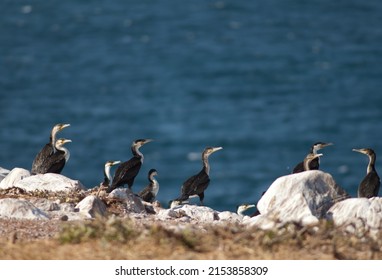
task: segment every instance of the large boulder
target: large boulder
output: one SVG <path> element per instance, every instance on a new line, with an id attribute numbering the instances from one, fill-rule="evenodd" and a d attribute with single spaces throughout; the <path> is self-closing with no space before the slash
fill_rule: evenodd
<path id="1" fill-rule="evenodd" d="M 35 220 L 48 220 L 49 216 L 34 205 L 30 202 L 23 199 L 5 198 L 0 200 L 0 218 L 26 219 Z"/>
<path id="2" fill-rule="evenodd" d="M 30 177 L 30 173 L 28 170 L 21 168 L 13 168 L 5 177 L 5 178 L 1 180 L 0 185 L 0 189 L 6 189 L 14 187 L 18 182 L 28 177 Z"/>
<path id="3" fill-rule="evenodd" d="M 284 224 L 288 222 L 297 222 L 303 225 L 308 225 L 316 223 L 320 218 L 325 218 L 326 213 L 333 204 L 350 197 L 342 188 L 338 186 L 331 175 L 318 170 L 314 170 L 295 174 L 287 175 L 276 179 L 258 202 L 257 207 L 261 215 L 252 218 L 252 224 L 268 229 L 273 227 L 278 224 Z"/>
<path id="4" fill-rule="evenodd" d="M 77 180 L 73 180 L 60 174 L 48 173 L 46 174 L 40 174 L 28 177 L 17 182 L 14 186 L 23 189 L 27 191 L 34 191 L 38 190 L 43 191 L 59 192 L 62 191 L 67 192 L 83 190 L 84 186 Z"/>
<path id="5" fill-rule="evenodd" d="M 365 198 L 352 198 L 344 200 L 335 204 L 328 210 L 327 214 L 327 218 L 331 220 L 338 226 L 342 226 L 348 231 L 354 233 L 361 233 L 366 231 L 370 231 L 372 233 L 377 233 L 381 231 L 382 227 L 382 197 L 374 197 L 369 199 Z"/>

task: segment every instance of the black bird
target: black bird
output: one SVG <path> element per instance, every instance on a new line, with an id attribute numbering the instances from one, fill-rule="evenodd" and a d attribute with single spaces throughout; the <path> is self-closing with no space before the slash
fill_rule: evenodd
<path id="1" fill-rule="evenodd" d="M 149 183 L 143 190 L 138 193 L 138 197 L 139 195 L 144 201 L 152 203 L 155 199 L 158 193 L 159 189 L 159 185 L 158 181 L 153 177 L 156 176 L 157 176 L 157 172 L 155 169 L 151 169 L 148 173 L 148 177 Z"/>
<path id="2" fill-rule="evenodd" d="M 174 205 L 176 204 L 174 201 L 178 202 L 180 204 L 187 199 L 192 196 L 199 196 L 200 202 L 203 206 L 204 192 L 208 186 L 210 181 L 209 174 L 210 168 L 208 158 L 211 154 L 217 151 L 222 149 L 222 147 L 208 147 L 203 150 L 202 157 L 203 167 L 201 171 L 197 174 L 191 177 L 184 182 L 181 188 L 181 196 L 170 203 Z"/>
<path id="3" fill-rule="evenodd" d="M 363 180 L 361 182 L 358 188 L 358 197 L 364 197 L 369 198 L 378 196 L 380 185 L 380 179 L 376 171 L 375 167 L 376 155 L 373 149 L 368 148 L 364 148 L 362 149 L 353 149 L 353 151 L 361 153 L 367 155 L 369 158 L 369 162 L 367 168 L 367 174 Z"/>
<path id="4" fill-rule="evenodd" d="M 313 144 L 311 148 L 309 153 L 312 154 L 317 154 L 317 152 L 325 147 L 332 145 L 334 144 L 332 143 L 316 142 L 318 143 Z M 319 158 L 315 158 L 317 159 L 312 160 L 309 167 L 309 170 L 318 170 L 319 168 Z M 292 173 L 297 173 L 305 171 L 303 162 L 299 162 L 294 168 Z"/>
<path id="5" fill-rule="evenodd" d="M 139 172 L 140 169 L 143 162 L 144 158 L 143 154 L 138 149 L 145 144 L 154 140 L 150 139 L 138 139 L 133 142 L 131 146 L 133 157 L 129 160 L 120 164 L 117 169 L 111 186 L 107 189 L 107 193 L 109 193 L 115 189 L 126 184 L 130 190 L 132 186 L 135 178 Z"/>
<path id="6" fill-rule="evenodd" d="M 103 182 L 100 185 L 97 195 L 97 197 L 102 189 L 106 189 L 110 187 L 110 182 L 112 182 L 111 169 L 111 167 L 120 163 L 120 161 L 107 161 L 104 166 L 104 178 Z"/>
<path id="7" fill-rule="evenodd" d="M 47 173 L 46 165 L 45 160 L 46 162 L 47 158 L 54 154 L 56 150 L 55 149 L 56 135 L 57 133 L 65 128 L 70 126 L 70 124 L 56 124 L 51 131 L 49 144 L 48 142 L 40 151 L 36 156 L 32 164 L 31 173 L 32 174 L 42 174 Z"/>
<path id="8" fill-rule="evenodd" d="M 61 138 L 56 141 L 55 146 L 56 152 L 50 156 L 45 160 L 44 165 L 46 169 L 46 173 L 55 173 L 60 174 L 69 158 L 70 158 L 70 153 L 68 149 L 63 146 L 67 143 L 72 142 L 72 141 L 68 139 Z"/>

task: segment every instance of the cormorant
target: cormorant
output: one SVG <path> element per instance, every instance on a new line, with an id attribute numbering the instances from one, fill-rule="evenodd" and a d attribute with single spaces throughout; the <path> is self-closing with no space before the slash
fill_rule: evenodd
<path id="1" fill-rule="evenodd" d="M 49 156 L 51 156 L 55 151 L 56 134 L 65 128 L 70 126 L 70 124 L 56 124 L 51 131 L 49 144 L 48 142 L 40 151 L 36 156 L 32 164 L 31 173 L 32 174 L 42 174 L 46 173 L 45 162 Z"/>
<path id="2" fill-rule="evenodd" d="M 186 200 L 192 196 L 198 196 L 200 200 L 201 205 L 203 205 L 204 193 L 208 186 L 210 181 L 209 174 L 210 168 L 208 158 L 211 154 L 217 151 L 222 149 L 222 147 L 208 147 L 203 150 L 202 157 L 203 167 L 201 171 L 197 174 L 191 177 L 184 182 L 181 188 L 181 196 L 174 201 L 179 201 L 179 203 Z"/>
<path id="3" fill-rule="evenodd" d="M 358 188 L 358 197 L 364 197 L 369 198 L 378 196 L 380 185 L 380 179 L 376 171 L 375 167 L 376 155 L 373 149 L 368 148 L 364 148 L 362 149 L 353 149 L 353 151 L 361 153 L 367 155 L 369 158 L 369 162 L 367 168 L 367 174 L 363 180 L 361 182 Z"/>
<path id="4" fill-rule="evenodd" d="M 133 142 L 131 146 L 133 157 L 129 160 L 120 164 L 117 169 L 111 186 L 107 189 L 107 193 L 109 193 L 115 189 L 126 184 L 130 190 L 132 186 L 135 178 L 139 172 L 140 169 L 143 162 L 144 158 L 143 154 L 138 149 L 145 144 L 154 140 L 150 139 L 138 139 Z"/>
<path id="5" fill-rule="evenodd" d="M 244 216 L 243 212 L 247 210 L 248 209 L 256 207 L 256 205 L 252 204 L 243 204 L 238 206 L 237 207 L 237 214 L 240 216 Z"/>
<path id="6" fill-rule="evenodd" d="M 334 144 L 332 143 L 316 142 L 318 143 L 313 144 L 311 148 L 309 153 L 313 154 L 317 154 L 317 152 L 325 147 L 332 145 Z M 294 168 L 292 173 L 297 173 L 305 171 L 303 162 L 299 162 Z M 310 164 L 310 169 L 308 170 L 318 170 L 319 168 L 319 158 L 315 158 L 317 159 L 312 160 Z"/>
<path id="7" fill-rule="evenodd" d="M 69 158 L 70 158 L 70 153 L 68 149 L 63 146 L 67 143 L 72 142 L 72 141 L 68 139 L 61 138 L 56 141 L 55 146 L 56 152 L 47 158 L 44 163 L 46 170 L 47 171 L 43 173 L 55 173 L 60 174 Z"/>
<path id="8" fill-rule="evenodd" d="M 156 176 L 157 176 L 157 172 L 155 169 L 151 169 L 148 173 L 148 177 L 149 183 L 143 190 L 138 193 L 138 197 L 139 195 L 144 201 L 152 203 L 155 199 L 158 193 L 159 189 L 159 185 L 158 181 L 153 177 Z"/>
<path id="9" fill-rule="evenodd" d="M 97 193 L 97 197 L 102 189 L 107 189 L 110 185 L 110 183 L 112 180 L 113 179 L 111 175 L 111 167 L 120 163 L 120 161 L 107 161 L 104 166 L 104 179 L 102 183 L 100 185 L 99 189 Z"/>
<path id="10" fill-rule="evenodd" d="M 312 162 L 314 161 L 318 161 L 316 160 L 320 158 L 319 157 L 323 156 L 323 154 L 319 154 L 309 153 L 305 158 L 303 162 L 304 171 L 315 170 L 317 169 L 312 169 Z"/>

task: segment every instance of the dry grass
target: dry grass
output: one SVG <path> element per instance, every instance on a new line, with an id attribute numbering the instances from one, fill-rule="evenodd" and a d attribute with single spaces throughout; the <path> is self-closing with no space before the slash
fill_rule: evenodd
<path id="1" fill-rule="evenodd" d="M 380 239 L 371 239 L 366 236 L 360 237 L 348 235 L 324 221 L 317 227 L 302 228 L 294 224 L 290 224 L 276 231 L 265 231 L 232 224 L 215 226 L 207 225 L 202 229 L 196 226 L 189 225 L 185 230 L 176 232 L 165 227 L 159 222 L 138 223 L 131 219 L 113 218 L 106 218 L 85 222 L 58 222 L 52 226 L 57 234 L 53 236 L 25 236 L 21 238 L 12 234 L 0 238 L 0 259 L 382 259 L 382 247 Z M 28 227 L 35 231 L 50 226 L 45 222 L 28 221 L 30 222 L 19 222 L 18 226 Z M 5 225 L 3 219 L 1 226 Z"/>

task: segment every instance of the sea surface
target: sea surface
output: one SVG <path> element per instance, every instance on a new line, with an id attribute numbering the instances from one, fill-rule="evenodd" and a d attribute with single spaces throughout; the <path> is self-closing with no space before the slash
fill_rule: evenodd
<path id="1" fill-rule="evenodd" d="M 382 2 L 378 0 L 301 1 L 293 0 L 153 1 L 138 0 L 130 1 L 39 1 L 1 0 L 0 8 L 0 166 L 9 169 L 20 167 L 29 169 L 36 154 L 48 141 L 51 128 L 55 123 L 71 123 L 59 136 L 73 140 L 67 145 L 72 155 L 63 172 L 65 176 L 79 180 L 89 189 L 103 181 L 103 167 L 106 160 L 128 160 L 131 156 L 130 144 L 137 138 L 151 138 L 155 140 L 141 148 L 146 159 L 132 189 L 137 192 L 148 183 L 147 174 L 152 167 L 158 170 L 160 187 L 158 198 L 166 207 L 168 201 L 177 197 L 183 182 L 202 168 L 200 154 L 206 146 L 222 146 L 223 150 L 210 155 L 211 181 L 205 195 L 205 204 L 218 210 L 234 210 L 238 204 L 257 202 L 261 194 L 276 178 L 290 173 L 294 166 L 304 158 L 313 143 L 321 141 L 335 144 L 322 150 L 321 169 L 332 174 L 339 185 L 355 197 L 358 185 L 366 173 L 367 156 L 352 152 L 352 148 L 371 147 L 377 152 L 376 170 L 382 174 L 382 112 Z"/>

